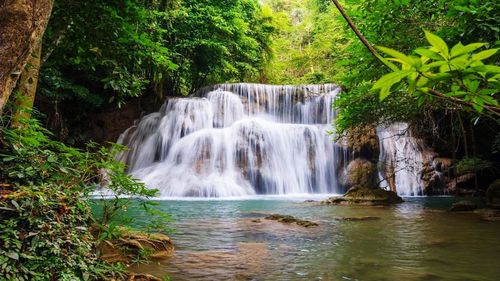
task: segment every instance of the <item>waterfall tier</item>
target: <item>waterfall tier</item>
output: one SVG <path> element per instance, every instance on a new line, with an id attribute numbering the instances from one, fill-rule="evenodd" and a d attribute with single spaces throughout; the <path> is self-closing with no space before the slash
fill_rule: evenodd
<path id="1" fill-rule="evenodd" d="M 345 181 L 346 169 L 353 155 L 345 145 L 336 144 L 328 133 L 336 113 L 331 106 L 341 88 L 332 84 L 321 85 L 283 86 L 241 83 L 216 85 L 203 89 L 194 97 L 169 99 L 158 112 L 147 115 L 120 136 L 119 142 L 131 148 L 120 156 L 120 160 L 126 163 L 131 174 L 142 181 L 149 187 L 159 189 L 162 197 L 228 197 L 267 194 L 342 193 L 346 191 Z M 376 130 L 380 146 L 379 169 L 381 187 L 394 190 L 401 196 L 423 195 L 422 171 L 424 162 L 429 160 L 424 156 L 421 141 L 411 136 L 406 123 L 396 123 L 384 128 Z"/>
<path id="2" fill-rule="evenodd" d="M 265 194 L 339 193 L 343 191 L 337 179 L 348 161 L 349 155 L 346 148 L 337 145 L 327 133 L 335 116 L 332 106 L 333 100 L 340 91 L 337 85 L 278 86 L 242 83 L 219 85 L 203 92 L 197 97 L 169 99 L 159 112 L 146 115 L 136 126 L 130 127 L 118 140 L 130 148 L 120 159 L 128 164 L 129 172 L 152 188 L 158 188 L 164 197 L 221 197 Z"/>
<path id="3" fill-rule="evenodd" d="M 405 123 L 394 123 L 389 126 L 377 129 L 377 134 L 379 139 L 380 147 L 379 167 L 381 182 L 380 187 L 387 189 L 392 189 L 397 192 L 399 196 L 419 196 L 424 195 L 423 186 L 424 184 L 422 180 L 423 174 L 423 165 L 426 161 L 430 161 L 423 153 L 423 145 L 419 139 L 412 136 L 409 126 Z"/>

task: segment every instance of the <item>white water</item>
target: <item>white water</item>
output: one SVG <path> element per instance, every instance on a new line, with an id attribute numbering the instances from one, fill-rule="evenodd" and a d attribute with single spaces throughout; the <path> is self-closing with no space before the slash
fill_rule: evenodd
<path id="1" fill-rule="evenodd" d="M 132 148 L 120 158 L 128 164 L 130 172 L 149 187 L 159 189 L 162 197 L 240 197 L 258 194 L 272 194 L 277 195 L 323 193 L 342 193 L 337 177 L 349 158 L 347 150 L 335 144 L 332 137 L 327 134 L 334 115 L 331 103 L 341 89 L 334 85 L 288 86 L 277 86 L 254 84 L 223 84 L 199 97 L 171 99 L 162 107 L 159 113 L 153 113 L 143 118 L 138 125 L 129 129 L 120 137 L 119 142 Z"/>
<path id="2" fill-rule="evenodd" d="M 417 139 L 413 137 L 409 131 L 408 123 L 395 123 L 387 127 L 377 129 L 380 146 L 379 166 L 380 178 L 384 179 L 384 171 L 388 170 L 392 171 L 397 193 L 401 196 L 423 196 L 422 168 L 424 157 L 422 153 L 422 146 Z M 386 189 L 390 189 L 388 181 L 383 179 L 380 186 Z"/>

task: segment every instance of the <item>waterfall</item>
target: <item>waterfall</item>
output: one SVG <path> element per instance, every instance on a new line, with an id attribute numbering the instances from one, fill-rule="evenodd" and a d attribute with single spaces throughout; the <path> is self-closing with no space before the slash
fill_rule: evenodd
<path id="1" fill-rule="evenodd" d="M 217 85 L 203 91 L 196 97 L 169 99 L 158 112 L 146 116 L 120 136 L 119 142 L 131 148 L 119 157 L 128 165 L 130 173 L 150 187 L 159 189 L 162 197 L 226 197 L 265 194 L 339 193 L 344 192 L 337 179 L 350 157 L 346 148 L 335 143 L 327 133 L 335 116 L 332 106 L 333 100 L 340 91 L 338 86 L 330 84 L 325 85 L 279 86 L 241 83 Z"/>
<path id="2" fill-rule="evenodd" d="M 390 189 L 397 192 L 401 196 L 415 196 L 424 195 L 423 188 L 422 174 L 424 161 L 426 161 L 421 142 L 416 138 L 411 135 L 408 124 L 404 123 L 394 123 L 387 127 L 383 128 L 378 128 L 377 133 L 380 145 L 379 167 L 381 182 L 381 188 Z"/>

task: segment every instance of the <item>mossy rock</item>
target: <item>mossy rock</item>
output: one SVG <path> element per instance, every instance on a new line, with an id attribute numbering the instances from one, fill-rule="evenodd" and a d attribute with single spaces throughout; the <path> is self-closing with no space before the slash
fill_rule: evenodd
<path id="1" fill-rule="evenodd" d="M 403 199 L 394 192 L 380 189 L 374 189 L 359 187 L 354 187 L 350 189 L 349 188 L 348 192 L 341 197 L 332 197 L 322 202 L 323 204 L 344 205 L 385 205 L 390 205 L 404 202 Z"/>
<path id="2" fill-rule="evenodd" d="M 318 223 L 310 221 L 299 219 L 289 215 L 272 214 L 266 217 L 265 218 L 265 219 L 270 220 L 274 220 L 283 223 L 290 224 L 294 224 L 308 228 L 309 227 L 310 227 L 318 226 Z"/>
<path id="3" fill-rule="evenodd" d="M 348 187 L 362 187 L 375 189 L 377 188 L 376 179 L 377 173 L 377 169 L 375 164 L 367 160 L 363 159 L 356 159 L 351 161 L 347 167 L 346 183 Z"/>
<path id="4" fill-rule="evenodd" d="M 486 192 L 486 202 L 488 207 L 496 209 L 500 209 L 500 179 L 498 179 L 493 182 L 488 188 Z"/>
<path id="5" fill-rule="evenodd" d="M 453 203 L 450 209 L 449 210 L 453 212 L 460 212 L 473 211 L 477 209 L 478 207 L 476 203 L 467 200 L 463 200 L 458 202 Z"/>

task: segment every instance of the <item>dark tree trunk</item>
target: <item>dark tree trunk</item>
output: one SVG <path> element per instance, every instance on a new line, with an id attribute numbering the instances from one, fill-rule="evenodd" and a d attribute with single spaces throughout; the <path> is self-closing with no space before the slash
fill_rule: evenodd
<path id="1" fill-rule="evenodd" d="M 52 10 L 53 0 L 0 0 L 0 116 L 5 105 L 13 91 L 19 78 L 36 47 L 40 42 L 44 33 Z"/>

